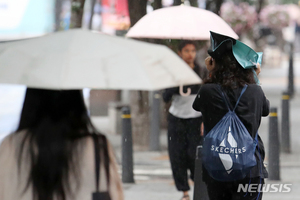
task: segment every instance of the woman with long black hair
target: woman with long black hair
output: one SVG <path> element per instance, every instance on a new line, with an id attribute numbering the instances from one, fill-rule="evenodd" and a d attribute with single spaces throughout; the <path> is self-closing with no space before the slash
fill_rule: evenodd
<path id="1" fill-rule="evenodd" d="M 110 197 L 113 200 L 122 200 L 123 196 L 122 189 L 113 153 L 109 143 L 104 135 L 98 133 L 92 124 L 89 117 L 83 99 L 81 90 L 54 90 L 34 89 L 28 88 L 26 94 L 20 121 L 19 126 L 16 132 L 9 135 L 4 139 L 0 147 L 0 200 L 7 200 L 88 200 L 92 199 L 92 193 L 96 192 L 96 176 L 95 155 L 99 154 L 100 165 L 99 176 L 99 189 L 106 197 Z"/>
<path id="2" fill-rule="evenodd" d="M 257 135 L 258 144 L 253 152 L 257 163 L 246 174 L 244 178 L 233 180 L 235 181 L 222 181 L 214 179 L 206 168 L 203 166 L 203 179 L 206 184 L 210 200 L 230 200 L 234 199 L 257 200 L 262 199 L 262 192 L 258 187 L 250 192 L 237 191 L 239 186 L 247 187 L 247 184 L 251 183 L 261 187 L 268 175 L 263 163 L 265 156 L 264 146 L 260 137 L 257 133 L 261 121 L 261 117 L 269 115 L 269 103 L 261 87 L 257 84 L 258 80 L 256 75 L 260 70 L 260 55 L 244 44 L 230 37 L 211 32 L 211 44 L 212 48 L 208 52 L 209 56 L 206 60 L 207 69 L 210 70 L 209 77 L 202 86 L 193 104 L 193 108 L 202 113 L 204 126 L 204 136 L 207 136 L 209 133 L 218 123 L 228 111 L 228 107 L 226 105 L 226 101 L 229 105 L 229 108 L 234 111 L 245 127 L 254 141 Z M 243 89 L 246 88 L 239 101 L 238 100 Z M 235 110 L 232 108 L 237 105 Z M 211 163 L 212 165 L 217 163 Z"/>

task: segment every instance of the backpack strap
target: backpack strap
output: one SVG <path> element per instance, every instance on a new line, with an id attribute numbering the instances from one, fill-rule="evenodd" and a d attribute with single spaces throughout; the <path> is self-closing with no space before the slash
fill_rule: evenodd
<path id="1" fill-rule="evenodd" d="M 100 181 L 100 166 L 101 160 L 100 151 L 103 152 L 104 156 L 104 165 L 106 173 L 106 177 L 107 187 L 109 189 L 110 178 L 109 175 L 110 171 L 109 166 L 109 157 L 107 141 L 106 137 L 102 135 L 92 134 L 93 139 L 94 143 L 95 164 L 96 191 L 99 191 Z M 101 147 L 100 145 L 101 142 Z"/>
<path id="2" fill-rule="evenodd" d="M 234 112 L 236 108 L 241 98 L 241 97 L 246 90 L 248 86 L 249 85 L 244 84 L 246 85 L 244 86 L 239 97 L 233 110 Z"/>
<path id="3" fill-rule="evenodd" d="M 230 112 L 231 110 L 229 104 L 229 102 L 228 102 L 222 89 L 221 86 L 219 88 L 223 97 L 224 103 L 225 101 L 226 107 L 227 107 Z"/>
<path id="4" fill-rule="evenodd" d="M 235 105 L 235 106 L 232 111 L 234 112 L 241 98 L 241 97 L 246 90 L 248 86 L 249 85 L 245 85 L 242 90 L 238 99 Z M 219 88 L 223 97 L 225 103 L 229 111 L 231 111 L 228 100 L 227 100 L 223 91 L 221 87 L 221 85 Z"/>

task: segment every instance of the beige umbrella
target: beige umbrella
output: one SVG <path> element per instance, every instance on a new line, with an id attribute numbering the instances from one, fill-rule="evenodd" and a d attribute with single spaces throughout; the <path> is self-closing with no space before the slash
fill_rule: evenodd
<path id="1" fill-rule="evenodd" d="M 77 29 L 59 32 L 36 38 L 20 41 L 0 43 L 0 83 L 20 84 L 35 88 L 52 89 L 76 89 L 85 88 L 115 90 L 156 90 L 183 85 L 194 84 L 200 83 L 202 81 L 187 64 L 168 48 L 164 46 L 137 41 L 98 33 L 94 33 L 87 30 Z"/>
<path id="2" fill-rule="evenodd" d="M 214 13 L 210 11 L 199 8 L 181 5 L 158 9 L 148 14 L 143 17 L 130 29 L 126 35 L 127 37 L 138 38 L 146 38 L 169 39 L 176 39 L 199 40 L 210 40 L 210 31 L 216 32 L 225 35 L 227 35 L 238 40 L 238 36 L 228 24 L 220 17 Z"/>

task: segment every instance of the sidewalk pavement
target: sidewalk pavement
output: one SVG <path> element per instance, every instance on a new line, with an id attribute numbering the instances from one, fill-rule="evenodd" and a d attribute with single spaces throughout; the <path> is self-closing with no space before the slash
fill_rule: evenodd
<path id="1" fill-rule="evenodd" d="M 182 195 L 176 190 L 172 176 L 167 150 L 167 141 L 166 130 L 162 130 L 160 140 L 162 149 L 160 152 L 140 151 L 134 151 L 134 172 L 135 184 L 123 184 L 125 200 L 173 200 L 180 199 Z M 300 54 L 295 56 L 294 70 L 295 78 L 295 97 L 290 100 L 290 125 L 291 144 L 292 154 L 280 154 L 280 181 L 272 181 L 267 179 L 265 183 L 273 183 L 278 184 L 283 183 L 292 184 L 292 191 L 288 193 L 278 192 L 273 192 L 264 193 L 263 200 L 296 200 L 300 199 L 300 141 L 300 134 L 298 134 L 300 127 Z M 284 59 L 279 67 L 275 68 L 270 66 L 263 67 L 260 76 L 261 85 L 272 107 L 278 107 L 279 134 L 281 131 L 281 96 L 283 91 L 287 89 L 288 79 L 287 80 L 288 70 L 288 60 Z M 265 145 L 266 153 L 266 158 L 265 162 L 269 165 L 273 164 L 268 162 L 268 156 L 269 148 L 268 134 L 269 118 L 267 117 L 262 119 L 261 126 L 259 130 L 260 135 Z M 107 134 L 107 135 L 115 150 L 118 163 L 121 164 L 121 135 L 117 135 Z M 108 117 L 92 117 L 94 125 L 102 132 L 107 133 L 109 121 Z M 192 200 L 193 192 L 193 184 L 191 181 L 191 187 L 190 195 Z"/>

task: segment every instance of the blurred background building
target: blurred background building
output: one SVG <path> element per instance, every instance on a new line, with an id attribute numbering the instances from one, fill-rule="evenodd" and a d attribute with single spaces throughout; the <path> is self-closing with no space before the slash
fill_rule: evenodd
<path id="1" fill-rule="evenodd" d="M 55 0 L 0 0 L 0 41 L 7 40 L 11 40 L 23 38 L 39 36 L 53 31 L 54 26 L 54 8 Z"/>

